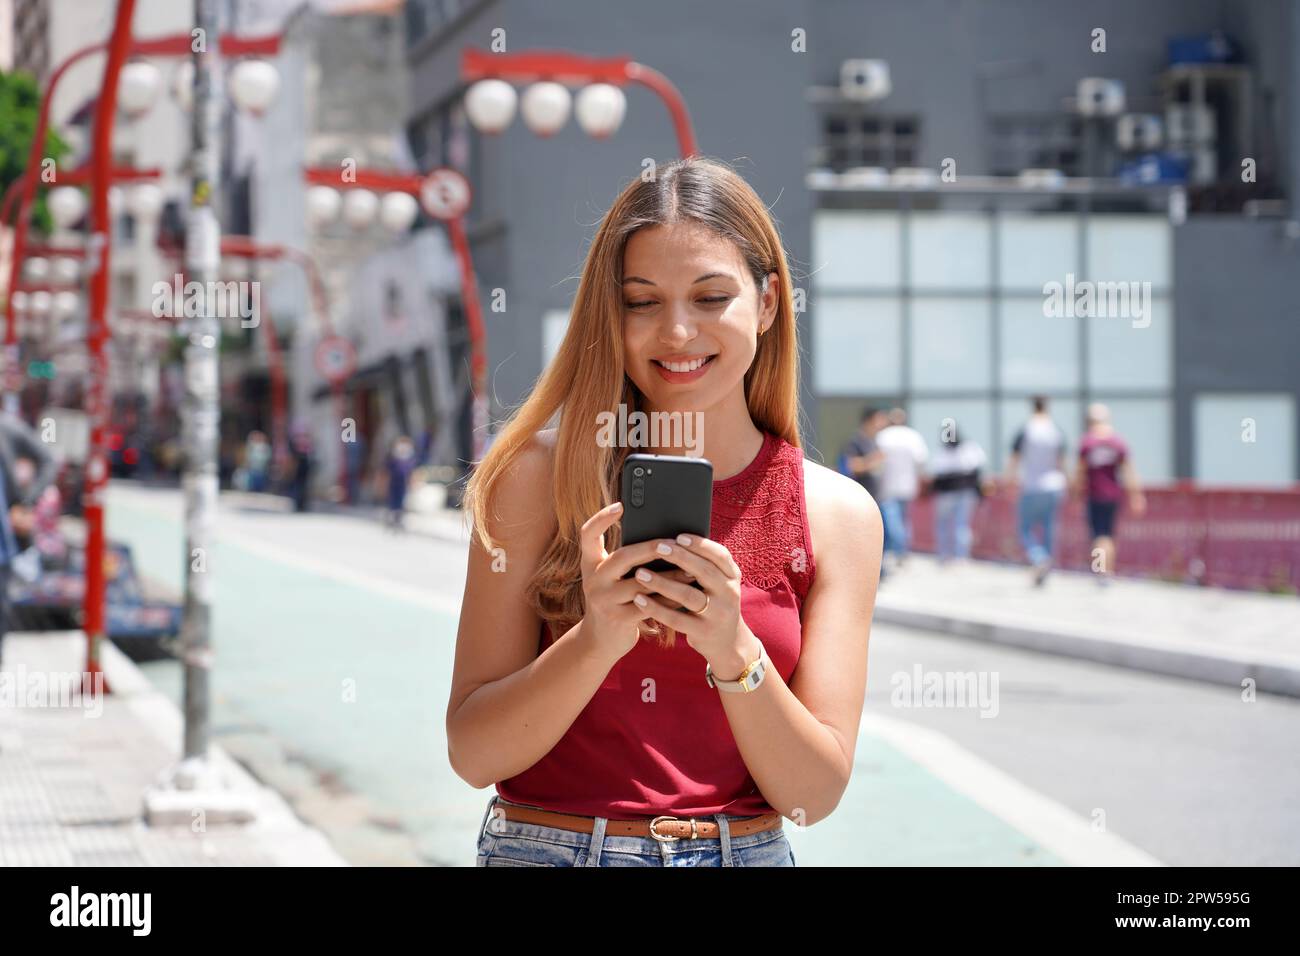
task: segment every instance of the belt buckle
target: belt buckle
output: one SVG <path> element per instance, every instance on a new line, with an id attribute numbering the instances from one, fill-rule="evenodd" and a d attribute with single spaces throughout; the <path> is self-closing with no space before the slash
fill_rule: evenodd
<path id="1" fill-rule="evenodd" d="M 654 826 L 661 820 L 681 820 L 681 818 L 669 815 L 660 815 L 652 819 L 649 826 L 650 835 L 659 842 L 674 842 L 682 839 L 679 837 L 658 834 Z M 695 818 L 688 818 L 691 825 L 691 839 L 697 838 L 697 826 Z"/>

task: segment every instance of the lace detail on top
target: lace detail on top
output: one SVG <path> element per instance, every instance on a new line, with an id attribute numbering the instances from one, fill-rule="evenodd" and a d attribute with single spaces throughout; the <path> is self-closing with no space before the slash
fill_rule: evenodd
<path id="1" fill-rule="evenodd" d="M 816 573 L 810 542 L 805 507 L 802 451 L 777 436 L 765 432 L 764 445 L 753 462 L 737 475 L 714 482 L 711 537 L 726 546 L 741 569 L 744 581 L 764 590 L 787 582 L 801 604 L 806 596 Z"/>

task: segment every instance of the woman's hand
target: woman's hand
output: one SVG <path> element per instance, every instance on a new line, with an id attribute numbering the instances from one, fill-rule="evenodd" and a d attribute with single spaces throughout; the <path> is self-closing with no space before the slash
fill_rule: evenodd
<path id="1" fill-rule="evenodd" d="M 641 633 L 640 622 L 649 615 L 632 600 L 638 595 L 644 594 L 645 588 L 636 578 L 628 576 L 632 569 L 655 559 L 658 539 L 620 547 L 611 554 L 604 548 L 604 534 L 622 515 L 622 503 L 616 502 L 598 512 L 585 522 L 580 531 L 582 579 L 586 610 L 581 631 L 602 654 L 614 661 L 622 657 L 636 645 Z"/>
<path id="2" fill-rule="evenodd" d="M 674 542 L 656 542 L 655 556 L 671 562 L 696 581 L 704 590 L 683 582 L 673 573 L 657 573 L 644 568 L 637 570 L 636 579 L 644 589 L 655 593 L 638 595 L 633 599 L 643 614 L 685 635 L 689 645 L 703 656 L 721 680 L 732 679 L 756 654 L 757 641 L 740 617 L 741 571 L 727 549 L 717 541 L 693 535 L 680 535 Z"/>

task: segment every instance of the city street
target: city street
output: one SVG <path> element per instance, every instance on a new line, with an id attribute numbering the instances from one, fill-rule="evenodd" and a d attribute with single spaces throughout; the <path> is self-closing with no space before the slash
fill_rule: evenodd
<path id="1" fill-rule="evenodd" d="M 1300 700 L 1263 694 L 1246 704 L 1237 690 L 879 624 L 873 630 L 868 697 L 851 785 L 833 816 L 803 832 L 786 823 L 799 865 L 869 864 L 874 865 L 1295 865 L 1300 863 L 1300 820 L 1293 811 L 1300 770 L 1293 758 L 1300 731 Z M 223 497 L 210 564 L 215 583 L 214 739 L 239 757 L 241 734 L 268 737 L 339 790 L 351 793 L 378 832 L 409 834 L 416 862 L 471 865 L 474 839 L 490 790 L 475 791 L 453 774 L 446 757 L 444 723 L 465 565 L 465 542 L 416 533 L 394 535 L 370 520 L 346 515 L 285 513 L 270 498 L 264 510 L 249 496 Z M 110 488 L 107 511 L 110 538 L 130 542 L 143 575 L 178 590 L 183 556 L 181 494 L 118 482 Z M 997 676 L 996 709 L 893 706 L 895 675 L 912 675 L 918 666 L 926 673 L 980 672 Z M 154 684 L 179 698 L 179 667 L 172 661 L 143 665 Z M 335 846 L 352 862 L 365 862 L 366 846 Z"/>

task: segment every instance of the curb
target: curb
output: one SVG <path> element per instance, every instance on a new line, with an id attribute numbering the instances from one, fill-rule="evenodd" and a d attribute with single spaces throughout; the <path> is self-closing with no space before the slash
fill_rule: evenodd
<path id="1" fill-rule="evenodd" d="M 1188 642 L 1181 646 L 1157 643 L 1132 635 L 1113 635 L 1060 625 L 1049 628 L 998 617 L 921 608 L 882 595 L 877 602 L 874 619 L 882 622 L 1099 663 L 1240 688 L 1244 679 L 1251 678 L 1258 691 L 1300 698 L 1300 659 L 1239 655 L 1211 645 Z"/>

